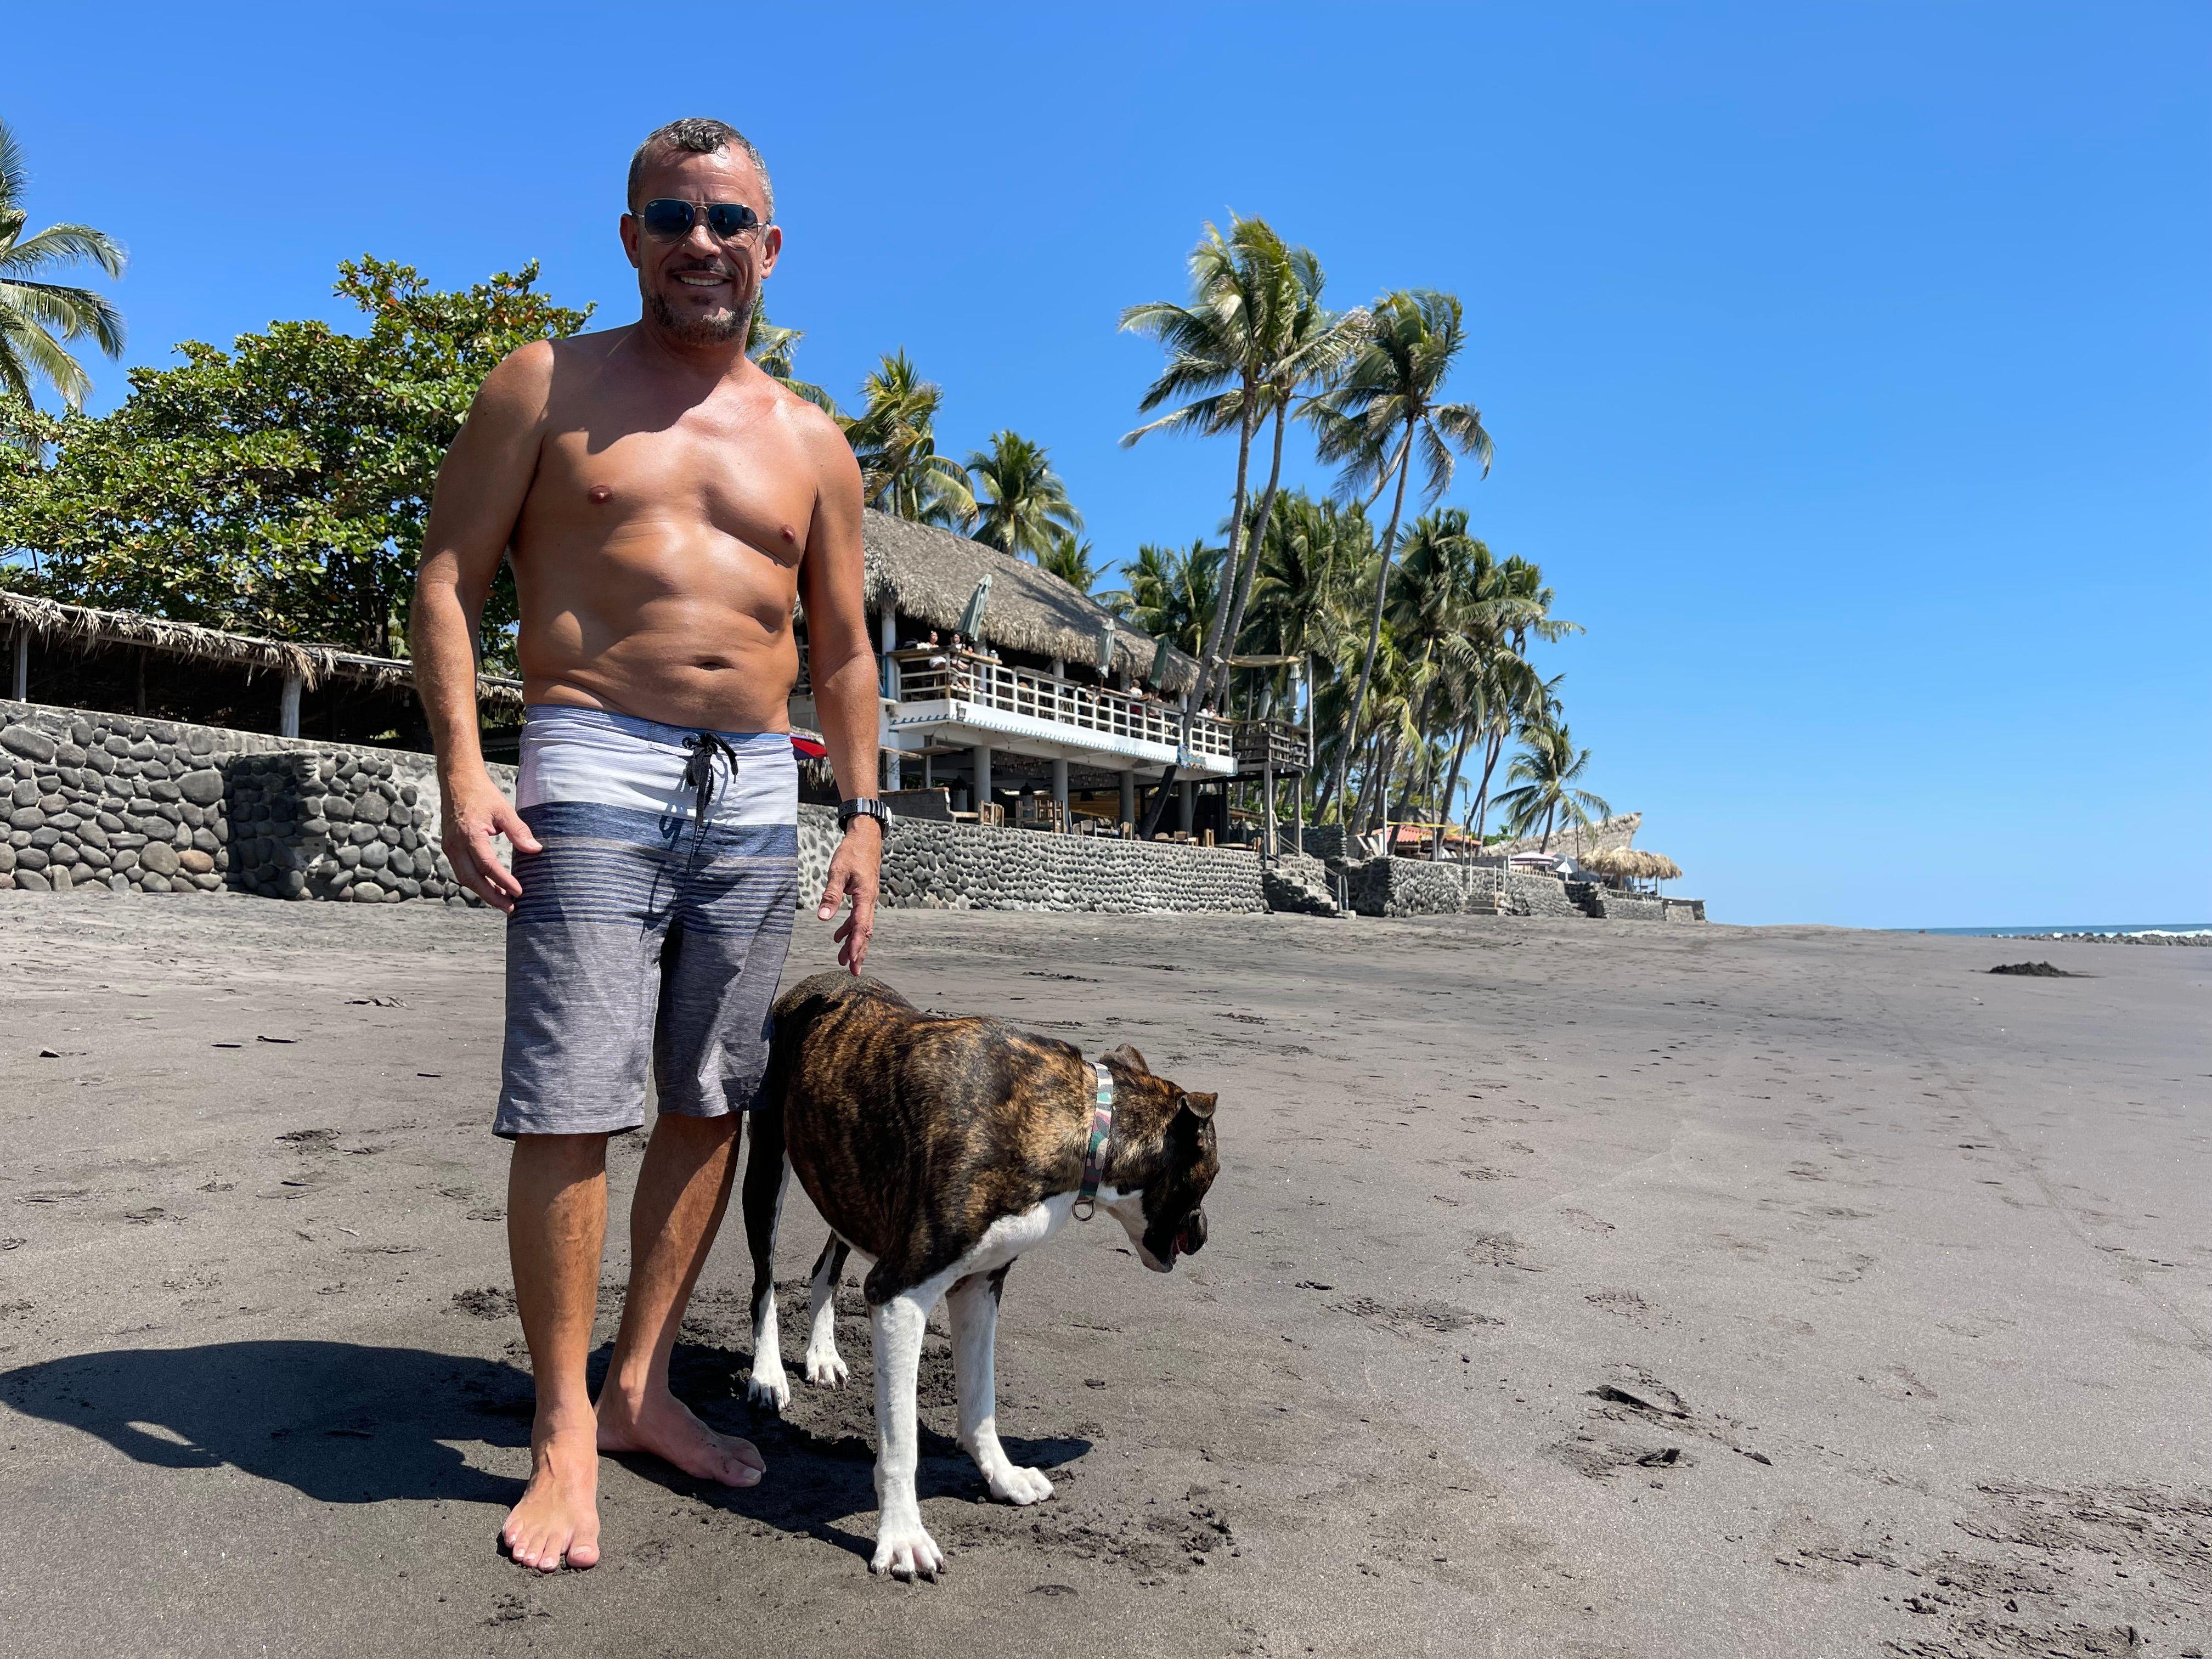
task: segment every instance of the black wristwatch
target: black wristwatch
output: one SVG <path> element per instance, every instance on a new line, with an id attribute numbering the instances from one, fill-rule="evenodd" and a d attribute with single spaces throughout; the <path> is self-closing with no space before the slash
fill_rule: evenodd
<path id="1" fill-rule="evenodd" d="M 844 800 L 838 809 L 838 827 L 842 832 L 847 830 L 854 818 L 863 817 L 871 817 L 878 821 L 881 829 L 886 832 L 893 821 L 893 812 L 879 799 L 873 797 Z"/>

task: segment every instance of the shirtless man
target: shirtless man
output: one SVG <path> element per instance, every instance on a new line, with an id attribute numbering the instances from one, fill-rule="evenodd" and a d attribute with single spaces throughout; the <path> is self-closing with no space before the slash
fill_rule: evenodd
<path id="1" fill-rule="evenodd" d="M 749 320 L 781 250 L 768 172 L 750 143 L 722 123 L 690 118 L 652 134 L 633 158 L 620 240 L 638 275 L 643 315 L 634 325 L 520 349 L 489 375 L 446 459 L 429 520 L 412 623 L 417 678 L 436 744 L 447 854 L 459 879 L 508 915 L 506 1058 L 495 1132 L 513 1139 L 507 1226 L 516 1293 L 538 1389 L 530 1482 L 500 1534 L 515 1562 L 544 1571 L 598 1561 L 597 1455 L 650 1451 L 692 1475 L 748 1486 L 765 1472 L 755 1447 L 702 1424 L 669 1389 L 672 1346 L 730 1194 L 739 1116 L 755 1103 L 765 1067 L 768 1021 L 796 908 L 796 770 L 787 710 L 798 666 L 792 605 L 804 594 L 815 692 L 848 824 L 817 912 L 824 921 L 853 902 L 837 937 L 844 965 L 858 973 L 872 933 L 883 829 L 873 811 L 878 685 L 863 610 L 860 478 L 853 454 L 832 421 L 768 377 L 743 352 Z M 515 806 L 491 782 L 480 754 L 471 641 L 501 556 L 512 559 L 521 604 L 518 649 L 528 707 Z M 659 1104 L 631 1207 L 632 1265 L 621 1326 L 597 1404 L 586 1380 L 605 1226 L 606 1138 L 642 1124 L 648 1066 Z M 514 846 L 512 873 L 495 856 L 497 836 Z"/>

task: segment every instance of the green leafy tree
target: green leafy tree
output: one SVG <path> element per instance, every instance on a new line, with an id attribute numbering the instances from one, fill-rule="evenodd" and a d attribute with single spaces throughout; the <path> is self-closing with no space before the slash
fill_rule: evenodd
<path id="1" fill-rule="evenodd" d="M 1347 487 L 1369 489 L 1371 501 L 1395 479 L 1396 493 L 1382 544 L 1367 649 L 1348 713 L 1356 732 L 1361 720 L 1382 636 L 1391 568 L 1408 482 L 1417 457 L 1426 476 L 1426 498 L 1432 501 L 1450 483 L 1458 453 L 1479 458 L 1486 477 L 1492 460 L 1492 442 L 1474 405 L 1441 401 L 1443 386 L 1465 342 L 1462 307 L 1456 297 L 1428 290 L 1402 290 L 1383 296 L 1371 309 L 1361 348 L 1337 383 L 1312 405 L 1323 460 L 1343 463 Z M 1339 766 L 1348 764 L 1352 745 L 1346 745 Z M 1340 794 L 1344 781 L 1340 772 L 1334 788 Z"/>
<path id="2" fill-rule="evenodd" d="M 1068 499 L 1063 482 L 1049 464 L 1048 451 L 1008 428 L 993 434 L 990 449 L 970 452 L 967 470 L 975 486 L 975 539 L 1008 553 L 1040 558 L 1054 545 L 1058 536 L 1083 529 L 1083 518 Z"/>
<path id="3" fill-rule="evenodd" d="M 42 380 L 73 410 L 82 408 L 92 382 L 65 343 L 88 337 L 109 358 L 119 356 L 125 341 L 122 317 L 106 297 L 88 289 L 41 280 L 42 275 L 81 261 L 91 261 L 111 278 L 120 276 L 125 262 L 122 249 L 105 234 L 85 225 L 61 222 L 27 236 L 27 213 L 22 204 L 27 183 L 21 149 L 4 123 L 0 123 L 0 397 L 19 405 L 31 405 L 36 384 Z M 30 426 L 21 412 L 15 416 L 16 442 L 26 441 Z"/>
<path id="4" fill-rule="evenodd" d="M 844 422 L 847 437 L 861 466 L 864 496 L 868 504 L 900 517 L 951 528 L 963 528 L 974 515 L 975 503 L 965 470 L 956 461 L 936 452 L 933 425 L 944 396 L 940 386 L 925 380 L 903 349 L 884 356 L 863 383 L 863 412 Z"/>
<path id="5" fill-rule="evenodd" d="M 434 290 L 410 266 L 369 258 L 342 265 L 337 289 L 366 314 L 365 333 L 344 334 L 318 320 L 273 323 L 265 332 L 237 336 L 230 350 L 186 341 L 180 367 L 133 371 L 130 398 L 110 416 L 47 422 L 31 433 L 40 453 L 0 475 L 0 547 L 16 555 L 9 580 L 54 598 L 283 638 L 327 641 L 379 655 L 403 651 L 408 607 L 437 471 L 484 374 L 526 342 L 575 333 L 590 313 L 555 305 L 537 289 L 535 264 L 459 291 Z M 503 625 L 515 616 L 511 580 L 503 575 L 487 609 L 487 661 L 508 660 Z"/>

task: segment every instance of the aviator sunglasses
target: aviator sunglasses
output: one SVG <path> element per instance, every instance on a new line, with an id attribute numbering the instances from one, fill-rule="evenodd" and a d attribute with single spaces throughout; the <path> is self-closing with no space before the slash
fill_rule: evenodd
<path id="1" fill-rule="evenodd" d="M 672 241 L 688 236 L 702 212 L 710 232 L 720 240 L 731 242 L 761 227 L 763 222 L 750 205 L 736 203 L 696 204 L 680 198 L 656 198 L 645 202 L 636 216 L 646 233 L 658 240 Z"/>

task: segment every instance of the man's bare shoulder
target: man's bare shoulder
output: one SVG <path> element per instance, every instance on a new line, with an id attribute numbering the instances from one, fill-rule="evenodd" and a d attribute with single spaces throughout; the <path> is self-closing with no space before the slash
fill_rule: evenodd
<path id="1" fill-rule="evenodd" d="M 775 395 L 775 420 L 785 436 L 815 465 L 825 488 L 836 489 L 848 479 L 857 490 L 859 466 L 845 434 L 832 416 L 771 378 Z"/>
<path id="2" fill-rule="evenodd" d="M 549 405 L 557 367 L 559 349 L 569 342 L 541 340 L 527 343 L 506 356 L 483 379 L 475 400 L 476 410 L 510 419 L 535 422 Z"/>

